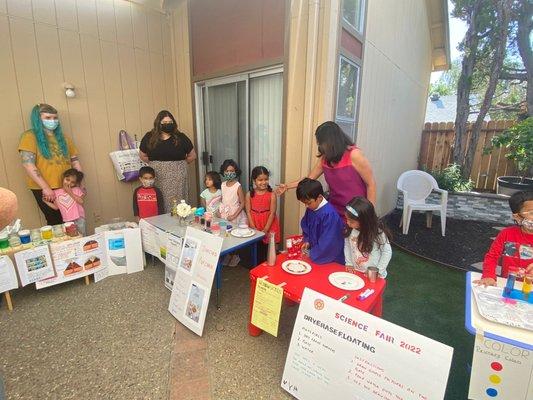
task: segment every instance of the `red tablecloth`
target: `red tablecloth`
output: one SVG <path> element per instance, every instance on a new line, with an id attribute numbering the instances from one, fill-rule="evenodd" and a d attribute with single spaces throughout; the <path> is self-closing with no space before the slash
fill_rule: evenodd
<path id="1" fill-rule="evenodd" d="M 375 283 L 369 282 L 365 275 L 357 272 L 357 274 L 365 281 L 365 286 L 359 290 L 353 291 L 348 291 L 340 289 L 332 285 L 328 279 L 329 275 L 334 272 L 346 271 L 346 266 L 335 263 L 323 264 L 321 265 L 312 263 L 308 258 L 301 258 L 312 266 L 311 272 L 303 275 L 294 275 L 286 272 L 280 267 L 287 258 L 286 254 L 280 254 L 277 258 L 275 266 L 269 266 L 265 263 L 261 264 L 250 271 L 250 312 L 249 331 L 250 335 L 255 336 L 261 334 L 262 330 L 251 324 L 251 315 L 255 293 L 256 279 L 265 277 L 268 282 L 278 285 L 285 282 L 284 288 L 284 297 L 292 301 L 299 303 L 303 294 L 304 289 L 307 287 L 335 299 L 339 299 L 345 295 L 350 295 L 343 303 L 380 317 L 382 313 L 382 296 L 386 285 L 386 281 L 379 277 Z M 370 287 L 376 292 L 364 300 L 357 300 L 358 295 Z"/>

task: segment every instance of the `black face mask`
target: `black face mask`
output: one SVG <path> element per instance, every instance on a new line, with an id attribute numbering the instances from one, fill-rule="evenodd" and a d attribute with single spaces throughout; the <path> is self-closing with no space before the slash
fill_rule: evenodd
<path id="1" fill-rule="evenodd" d="M 175 130 L 175 123 L 173 122 L 171 123 L 161 124 L 161 131 L 167 133 L 173 133 Z"/>

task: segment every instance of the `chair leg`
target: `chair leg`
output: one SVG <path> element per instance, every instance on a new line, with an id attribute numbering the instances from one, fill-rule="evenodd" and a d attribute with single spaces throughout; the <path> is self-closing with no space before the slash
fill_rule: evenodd
<path id="1" fill-rule="evenodd" d="M 441 220 L 441 230 L 443 238 L 445 236 L 446 218 L 446 210 L 442 210 L 442 208 L 440 214 Z"/>
<path id="2" fill-rule="evenodd" d="M 426 227 L 429 229 L 431 229 L 432 225 L 432 218 L 433 214 L 432 211 L 426 211 Z"/>
<path id="3" fill-rule="evenodd" d="M 412 209 L 409 207 L 408 206 L 407 211 L 406 218 L 404 222 L 403 230 L 403 234 L 408 234 L 411 217 L 412 213 Z"/>

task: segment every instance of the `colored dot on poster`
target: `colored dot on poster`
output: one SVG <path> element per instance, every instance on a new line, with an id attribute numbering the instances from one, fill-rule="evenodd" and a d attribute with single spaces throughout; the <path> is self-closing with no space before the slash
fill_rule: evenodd
<path id="1" fill-rule="evenodd" d="M 493 388 L 490 388 L 486 390 L 487 395 L 491 397 L 496 397 L 498 394 L 497 390 Z"/>
<path id="2" fill-rule="evenodd" d="M 501 363 L 497 362 L 493 362 L 492 364 L 491 362 L 491 368 L 496 371 L 501 371 L 503 367 L 502 367 Z"/>
<path id="3" fill-rule="evenodd" d="M 499 384 L 501 382 L 501 378 L 497 375 L 493 374 L 494 375 L 490 375 L 489 378 L 490 381 L 495 384 Z"/>

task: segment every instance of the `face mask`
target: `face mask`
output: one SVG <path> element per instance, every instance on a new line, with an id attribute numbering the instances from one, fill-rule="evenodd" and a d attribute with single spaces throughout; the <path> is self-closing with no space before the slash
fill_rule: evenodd
<path id="1" fill-rule="evenodd" d="M 146 180 L 142 180 L 141 182 L 143 186 L 144 187 L 149 188 L 147 187 L 152 187 L 154 185 L 155 181 L 154 179 L 144 179 Z"/>
<path id="2" fill-rule="evenodd" d="M 234 173 L 233 171 L 231 172 L 225 172 L 224 175 L 224 180 L 228 181 L 231 180 L 236 179 L 237 175 L 235 171 Z"/>
<path id="3" fill-rule="evenodd" d="M 56 119 L 50 120 L 43 120 L 45 119 L 41 120 L 44 127 L 49 130 L 54 130 L 58 127 L 59 123 L 60 122 Z"/>
<path id="4" fill-rule="evenodd" d="M 527 219 L 523 219 L 520 225 L 529 231 L 533 231 L 533 220 Z"/>
<path id="5" fill-rule="evenodd" d="M 175 123 L 164 123 L 166 124 L 161 124 L 161 131 L 167 133 L 173 133 L 175 130 Z"/>

